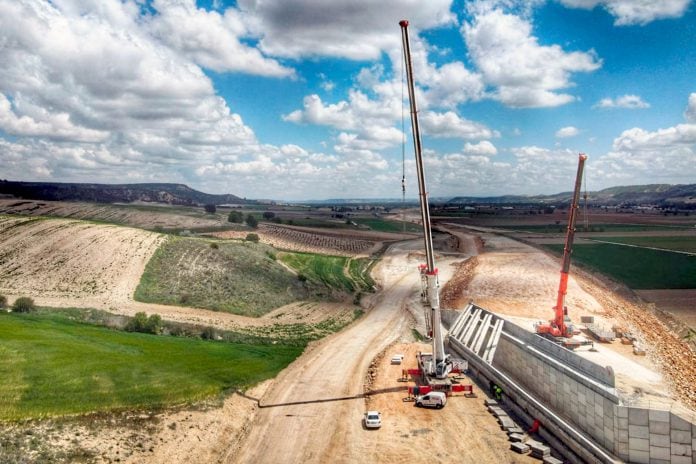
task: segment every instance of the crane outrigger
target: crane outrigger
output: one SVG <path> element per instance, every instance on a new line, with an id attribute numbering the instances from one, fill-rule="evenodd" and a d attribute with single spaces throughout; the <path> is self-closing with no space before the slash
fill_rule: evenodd
<path id="1" fill-rule="evenodd" d="M 431 309 L 429 325 L 432 332 L 432 354 L 420 354 L 419 359 L 419 364 L 425 375 L 439 379 L 446 379 L 452 368 L 449 356 L 445 354 L 441 323 L 441 315 L 438 290 L 438 271 L 435 265 L 428 198 L 425 180 L 422 156 L 422 149 L 418 119 L 418 112 L 415 97 L 415 90 L 408 32 L 409 21 L 403 20 L 398 23 L 401 27 L 404 59 L 408 85 L 408 91 L 410 104 L 411 122 L 416 164 L 420 202 L 420 210 L 423 227 L 426 262 L 422 271 L 426 281 L 424 296 Z"/>

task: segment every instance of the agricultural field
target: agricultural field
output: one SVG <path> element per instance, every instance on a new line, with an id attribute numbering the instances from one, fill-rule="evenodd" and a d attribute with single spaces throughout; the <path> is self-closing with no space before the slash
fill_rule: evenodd
<path id="1" fill-rule="evenodd" d="M 311 292 L 298 277 L 276 262 L 274 249 L 266 245 L 249 242 L 224 242 L 193 238 L 172 237 L 157 250 L 148 263 L 135 293 L 135 300 L 143 302 L 196 307 L 248 316 L 260 316 L 280 306 L 307 298 Z"/>
<path id="2" fill-rule="evenodd" d="M 247 387 L 274 376 L 300 354 L 303 347 L 280 345 L 250 345 L 131 333 L 71 321 L 60 314 L 0 314 L 0 355 L 3 359 L 0 378 L 0 420 L 13 420 L 101 411 L 162 406 L 192 402 L 237 388 Z"/>
<path id="3" fill-rule="evenodd" d="M 350 293 L 360 291 L 369 291 L 374 287 L 374 282 L 368 274 L 375 261 L 365 258 L 361 259 L 305 253 L 294 253 L 284 252 L 279 255 L 279 259 L 284 263 L 298 272 L 301 279 L 316 283 L 321 283 L 329 288 L 342 290 Z"/>
<path id="4" fill-rule="evenodd" d="M 184 230 L 217 230 L 234 228 L 227 220 L 228 212 L 220 211 L 215 214 L 208 214 L 201 208 L 152 204 L 130 204 L 126 205 L 44 201 L 30 200 L 0 199 L 0 214 L 20 216 L 66 218 L 129 226 L 164 232 L 178 232 Z"/>
<path id="5" fill-rule="evenodd" d="M 587 244 L 583 243 L 574 245 L 572 258 L 574 263 L 578 263 L 623 282 L 632 289 L 687 289 L 696 287 L 696 256 L 692 256 L 666 251 L 642 248 L 637 248 L 605 243 Z M 560 256 L 564 245 L 545 245 Z"/>

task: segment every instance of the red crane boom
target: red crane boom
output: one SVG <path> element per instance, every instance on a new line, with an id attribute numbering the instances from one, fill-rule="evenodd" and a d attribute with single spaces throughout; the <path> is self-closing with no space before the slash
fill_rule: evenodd
<path id="1" fill-rule="evenodd" d="M 578 167 L 573 195 L 570 208 L 566 237 L 563 254 L 560 281 L 555 309 L 555 318 L 548 324 L 537 324 L 536 329 L 537 333 L 542 334 L 548 334 L 554 337 L 572 337 L 573 332 L 565 303 L 571 259 L 571 255 L 575 232 L 575 224 L 577 215 L 584 165 L 588 155 L 579 153 Z"/>

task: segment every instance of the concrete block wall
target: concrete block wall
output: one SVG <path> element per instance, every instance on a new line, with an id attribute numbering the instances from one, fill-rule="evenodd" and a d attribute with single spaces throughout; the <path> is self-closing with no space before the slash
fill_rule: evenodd
<path id="1" fill-rule="evenodd" d="M 696 454 L 693 450 L 696 446 L 696 424 L 693 415 L 689 417 L 678 412 L 634 406 L 615 406 L 617 438 L 616 454 L 622 459 L 632 463 L 641 464 L 661 464 L 665 463 L 680 464 L 696 464 Z"/>
<path id="2" fill-rule="evenodd" d="M 592 437 L 595 442 L 608 450 L 615 450 L 615 427 L 614 407 L 620 403 L 612 388 L 601 384 L 590 378 L 579 374 L 547 357 L 510 336 L 503 336 L 500 340 L 493 362 L 493 366 L 508 374 L 547 406 L 569 420 Z M 506 322 L 505 331 L 510 326 Z"/>

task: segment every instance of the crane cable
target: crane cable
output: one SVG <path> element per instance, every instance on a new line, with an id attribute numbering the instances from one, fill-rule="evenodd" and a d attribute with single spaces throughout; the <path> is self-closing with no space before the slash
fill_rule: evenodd
<path id="1" fill-rule="evenodd" d="M 583 195 L 584 202 L 583 215 L 584 229 L 585 233 L 589 231 L 589 219 L 587 209 L 588 192 L 587 189 L 587 171 L 586 169 L 583 177 L 584 187 L 584 197 Z"/>

